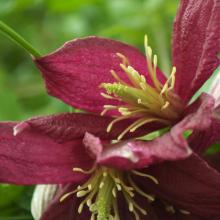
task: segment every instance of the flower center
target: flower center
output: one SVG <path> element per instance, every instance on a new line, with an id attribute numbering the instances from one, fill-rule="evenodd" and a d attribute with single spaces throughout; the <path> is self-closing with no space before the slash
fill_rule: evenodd
<path id="1" fill-rule="evenodd" d="M 119 135 L 118 140 L 119 140 L 128 132 L 133 132 L 140 127 L 148 123 L 155 121 L 159 122 L 167 126 L 171 125 L 179 116 L 183 108 L 183 106 L 178 96 L 173 92 L 175 81 L 176 68 L 174 66 L 169 77 L 164 85 L 160 82 L 157 76 L 157 56 L 153 54 L 153 61 L 152 58 L 152 50 L 148 43 L 147 35 L 145 38 L 145 49 L 146 53 L 147 67 L 152 83 L 147 82 L 145 76 L 141 74 L 130 65 L 128 58 L 117 52 L 117 56 L 122 59 L 121 68 L 128 78 L 128 82 L 126 82 L 120 78 L 118 74 L 113 70 L 110 71 L 116 82 L 112 83 L 102 83 L 100 87 L 105 89 L 106 93 L 100 93 L 104 98 L 118 100 L 124 104 L 116 106 L 112 105 L 105 105 L 102 114 L 103 115 L 110 110 L 117 110 L 121 115 L 118 117 L 109 124 L 107 131 L 110 132 L 114 124 L 119 121 L 129 118 L 135 118 L 136 120 L 124 131 Z"/>
<path id="2" fill-rule="evenodd" d="M 152 176 L 135 170 L 129 172 L 125 172 L 117 171 L 113 169 L 101 166 L 93 167 L 90 171 L 85 171 L 79 168 L 72 169 L 77 172 L 82 172 L 87 174 L 91 174 L 91 176 L 82 186 L 78 186 L 76 190 L 66 194 L 59 200 L 62 201 L 70 195 L 75 194 L 79 198 L 84 197 L 78 208 L 78 214 L 82 213 L 84 206 L 87 205 L 91 213 L 91 220 L 97 219 L 100 220 L 114 219 L 118 220 L 120 219 L 118 207 L 118 197 L 119 193 L 123 196 L 126 203 L 129 211 L 134 214 L 135 220 L 140 220 L 139 214 L 147 215 L 147 211 L 140 206 L 135 200 L 135 193 L 137 193 L 151 202 L 154 201 L 154 196 L 148 194 L 143 191 L 137 186 L 132 178 L 133 175 L 137 175 L 143 177 L 149 178 L 158 185 L 158 181 Z"/>

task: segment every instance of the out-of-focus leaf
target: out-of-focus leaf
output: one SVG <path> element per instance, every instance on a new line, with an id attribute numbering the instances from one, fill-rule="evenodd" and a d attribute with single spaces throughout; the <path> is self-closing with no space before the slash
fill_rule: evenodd
<path id="1" fill-rule="evenodd" d="M 0 110 L 0 119 L 3 120 L 16 120 L 20 118 L 21 118 L 21 115 L 22 111 L 19 102 L 18 102 L 16 94 L 8 88 L 6 82 L 7 84 L 6 76 L 3 71 L 0 71 L 0 101 L 1 105 Z"/>
<path id="2" fill-rule="evenodd" d="M 58 12 L 67 12 L 71 11 L 72 12 L 79 9 L 81 7 L 85 5 L 90 4 L 97 2 L 97 0 L 83 0 L 77 1 L 73 0 L 63 1 L 62 2 L 59 0 L 47 0 L 46 2 L 50 10 Z"/>
<path id="3" fill-rule="evenodd" d="M 24 191 L 24 187 L 20 186 L 12 185 L 0 185 L 0 208 L 8 206 L 9 204 L 16 201 L 16 199 L 18 199 Z"/>
<path id="4" fill-rule="evenodd" d="M 219 152 L 220 152 L 220 143 L 216 143 L 218 144 L 215 144 L 209 147 L 207 151 L 204 153 L 208 155 L 211 154 L 215 154 Z"/>

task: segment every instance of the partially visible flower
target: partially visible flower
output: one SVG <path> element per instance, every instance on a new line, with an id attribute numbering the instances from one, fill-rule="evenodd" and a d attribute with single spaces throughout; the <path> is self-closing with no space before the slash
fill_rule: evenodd
<path id="1" fill-rule="evenodd" d="M 33 194 L 32 200 L 31 203 L 31 212 L 35 220 L 39 220 L 48 207 L 48 205 L 54 197 L 59 189 L 59 186 L 57 185 L 53 185 L 47 184 L 49 185 L 37 185 Z"/>
<path id="2" fill-rule="evenodd" d="M 214 113 L 216 117 L 220 120 L 220 70 L 217 76 L 213 82 L 210 89 L 209 93 L 215 98 L 215 113 Z"/>
<path id="3" fill-rule="evenodd" d="M 169 78 L 165 77 L 157 67 L 157 56 L 152 56 L 152 50 L 145 38 L 146 57 L 133 47 L 116 41 L 95 37 L 74 40 L 67 43 L 57 51 L 44 57 L 33 59 L 44 76 L 49 94 L 61 99 L 68 104 L 104 116 L 98 116 L 91 114 L 65 114 L 54 116 L 34 118 L 19 123 L 7 122 L 0 124 L 0 181 L 21 184 L 63 184 L 42 216 L 40 220 L 64 219 L 68 220 L 75 219 L 137 219 L 212 219 L 220 217 L 220 193 L 219 189 L 220 175 L 218 171 L 210 166 L 202 157 L 202 153 L 213 143 L 220 141 L 220 123 L 213 115 L 215 108 L 215 100 L 211 95 L 203 94 L 193 103 L 189 104 L 190 99 L 209 77 L 219 64 L 217 54 L 220 49 L 220 0 L 182 0 L 179 9 L 174 27 L 173 46 L 173 57 L 174 67 Z M 144 140 L 139 137 L 147 135 Z"/>

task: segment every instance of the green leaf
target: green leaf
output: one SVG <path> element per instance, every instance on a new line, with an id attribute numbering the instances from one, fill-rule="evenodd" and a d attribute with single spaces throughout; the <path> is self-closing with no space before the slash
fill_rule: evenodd
<path id="1" fill-rule="evenodd" d="M 12 185 L 0 185 L 0 208 L 8 206 L 9 204 L 15 201 L 20 197 L 24 190 L 24 187 L 20 186 Z"/>

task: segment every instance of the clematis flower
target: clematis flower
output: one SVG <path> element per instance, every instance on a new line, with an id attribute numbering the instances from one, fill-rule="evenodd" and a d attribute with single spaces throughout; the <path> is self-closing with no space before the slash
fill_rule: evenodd
<path id="1" fill-rule="evenodd" d="M 220 218 L 220 173 L 203 158 L 203 154 L 209 146 L 220 141 L 220 122 L 216 114 L 215 95 L 203 93 L 191 104 L 191 98 L 212 74 L 219 64 L 218 53 L 220 49 L 220 0 L 182 0 L 174 23 L 173 44 L 173 68 L 168 78 L 157 68 L 157 56 L 153 54 L 146 36 L 144 41 L 146 56 L 142 55 L 139 50 L 121 42 L 97 37 L 91 37 L 70 41 L 56 51 L 43 57 L 34 58 L 34 62 L 40 70 L 45 80 L 48 93 L 60 99 L 71 106 L 81 109 L 89 113 L 72 113 L 32 118 L 22 122 L 0 122 L 0 182 L 20 184 L 60 184 L 53 198 L 42 215 L 40 220 L 105 219 L 170 219 L 202 219 L 212 220 Z"/>

